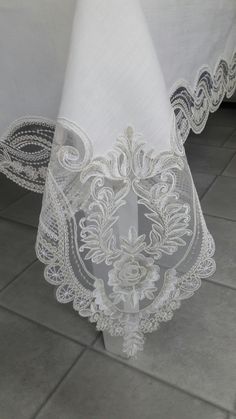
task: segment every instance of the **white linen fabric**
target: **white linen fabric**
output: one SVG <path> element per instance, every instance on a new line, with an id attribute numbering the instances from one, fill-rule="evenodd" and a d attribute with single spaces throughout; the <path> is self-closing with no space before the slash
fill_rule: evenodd
<path id="1" fill-rule="evenodd" d="M 203 129 L 209 114 L 218 108 L 225 95 L 232 96 L 236 85 L 236 4 L 234 0 L 182 1 L 146 0 L 79 0 L 76 6 L 63 92 L 56 125 L 49 118 L 27 118 L 17 122 L 10 128 L 2 139 L 0 170 L 11 178 L 29 189 L 44 193 L 36 247 L 38 258 L 46 264 L 45 279 L 57 286 L 56 297 L 62 303 L 73 302 L 73 308 L 96 324 L 98 329 L 108 331 L 111 335 L 124 337 L 124 352 L 129 356 L 135 356 L 138 351 L 143 349 L 144 334 L 156 330 L 161 322 L 171 319 L 174 310 L 180 307 L 181 300 L 188 298 L 199 288 L 202 279 L 214 273 L 214 242 L 206 227 L 183 147 L 190 129 L 199 132 Z"/>

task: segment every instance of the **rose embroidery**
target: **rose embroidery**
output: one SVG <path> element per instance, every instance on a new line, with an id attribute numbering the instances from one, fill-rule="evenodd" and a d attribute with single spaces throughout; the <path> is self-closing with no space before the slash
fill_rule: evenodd
<path id="1" fill-rule="evenodd" d="M 146 298 L 150 300 L 154 298 L 154 292 L 157 291 L 155 284 L 159 279 L 160 275 L 158 266 L 154 264 L 154 260 L 141 254 L 133 255 L 126 254 L 121 257 L 120 260 L 114 263 L 114 268 L 109 273 L 108 285 L 112 286 L 113 292 L 110 296 L 116 304 L 122 301 L 134 307 L 142 300 Z"/>

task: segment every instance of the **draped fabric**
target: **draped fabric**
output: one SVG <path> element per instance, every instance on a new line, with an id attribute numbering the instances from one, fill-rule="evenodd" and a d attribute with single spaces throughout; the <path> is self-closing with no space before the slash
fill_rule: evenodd
<path id="1" fill-rule="evenodd" d="M 170 320 L 183 299 L 191 297 L 201 284 L 201 278 L 209 277 L 215 270 L 213 239 L 207 229 L 184 150 L 184 143 L 191 129 L 198 134 L 205 126 L 209 113 L 216 111 L 225 95 L 229 97 L 234 93 L 236 82 L 236 5 L 233 0 L 196 2 L 179 1 L 167 3 L 163 0 L 97 0 L 79 0 L 76 5 L 63 91 L 57 122 L 47 118 L 24 118 L 15 122 L 1 139 L 0 170 L 12 179 L 28 189 L 44 193 L 36 246 L 37 257 L 45 264 L 45 279 L 57 287 L 56 296 L 60 303 L 72 302 L 74 309 L 94 323 L 99 330 L 106 331 L 113 336 L 123 336 L 123 352 L 132 357 L 143 348 L 146 333 L 155 331 L 161 322 Z"/>

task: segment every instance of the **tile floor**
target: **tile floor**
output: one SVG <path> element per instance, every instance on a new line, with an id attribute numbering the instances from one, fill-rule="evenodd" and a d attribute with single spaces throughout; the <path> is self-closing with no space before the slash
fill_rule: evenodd
<path id="1" fill-rule="evenodd" d="M 36 259 L 34 248 L 41 202 L 41 196 L 25 191 L 0 175 L 0 398 L 0 419 L 200 419 L 236 419 L 236 197 L 236 108 L 224 107 L 211 116 L 203 133 L 197 136 L 192 133 L 186 143 L 186 151 L 209 228 L 216 241 L 216 258 L 218 269 L 211 280 L 205 280 L 199 292 L 189 301 L 185 301 L 173 320 L 163 325 L 158 332 L 148 336 L 145 352 L 136 360 L 127 361 L 105 352 L 101 335 L 86 320 L 79 318 L 70 305 L 61 305 L 55 301 L 53 288 L 43 280 L 43 267 Z"/>

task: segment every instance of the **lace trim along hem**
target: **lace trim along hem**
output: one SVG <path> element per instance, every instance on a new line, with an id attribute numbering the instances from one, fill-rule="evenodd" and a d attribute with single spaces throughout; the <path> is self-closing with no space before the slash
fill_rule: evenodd
<path id="1" fill-rule="evenodd" d="M 144 346 L 144 334 L 156 330 L 161 322 L 172 319 L 174 310 L 180 307 L 181 300 L 188 298 L 199 288 L 202 279 L 212 275 L 215 269 L 215 264 L 212 258 L 214 251 L 214 241 L 207 231 L 185 157 L 172 152 L 157 154 L 152 150 L 148 150 L 146 141 L 130 127 L 117 140 L 116 146 L 105 156 L 93 158 L 89 140 L 79 128 L 64 119 L 57 127 L 55 147 L 46 181 L 45 198 L 40 218 L 36 249 L 37 256 L 46 266 L 45 277 L 48 282 L 57 286 L 56 296 L 58 301 L 62 303 L 73 302 L 73 307 L 82 316 L 95 323 L 98 330 L 107 331 L 114 336 L 123 336 L 124 341 L 123 350 L 128 356 L 135 356 Z M 131 201 L 136 207 L 129 219 Z M 128 211 L 122 213 L 124 206 Z M 145 224 L 145 231 L 141 231 Z"/>
<path id="2" fill-rule="evenodd" d="M 56 123 L 41 117 L 24 117 L 14 122 L 0 139 L 0 172 L 4 173 L 6 176 L 23 187 L 38 193 L 43 193 L 47 170 L 50 158 L 52 144 Z M 213 74 L 207 66 L 202 67 L 200 71 L 194 89 L 185 81 L 178 81 L 174 86 L 170 94 L 170 101 L 175 113 L 177 134 L 175 148 L 182 149 L 184 143 L 188 136 L 190 129 L 197 133 L 202 131 L 206 123 L 210 112 L 216 111 L 220 105 L 225 95 L 229 98 L 234 93 L 236 85 L 236 53 L 234 53 L 231 62 L 227 63 L 224 59 L 220 59 Z"/>
<path id="3" fill-rule="evenodd" d="M 236 52 L 235 52 L 230 63 L 228 63 L 223 59 L 219 59 L 217 64 L 213 73 L 208 66 L 202 67 L 196 80 L 194 88 L 192 88 L 190 84 L 183 80 L 176 83 L 171 90 L 170 97 L 171 104 L 175 113 L 178 136 L 182 144 L 185 142 L 191 129 L 197 134 L 203 130 L 206 124 L 210 112 L 213 113 L 218 109 L 225 96 L 229 99 L 233 94 L 236 87 Z"/>

